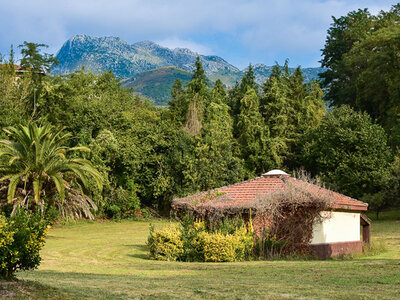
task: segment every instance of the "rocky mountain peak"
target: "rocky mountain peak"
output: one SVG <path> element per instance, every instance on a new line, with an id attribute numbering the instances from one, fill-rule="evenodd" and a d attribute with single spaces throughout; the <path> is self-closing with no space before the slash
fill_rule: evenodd
<path id="1" fill-rule="evenodd" d="M 146 40 L 135 43 L 131 45 L 122 39 L 118 37 L 109 36 L 105 37 L 96 37 L 83 34 L 79 34 L 74 36 L 67 40 L 56 55 L 60 65 L 54 66 L 52 70 L 54 74 L 67 74 L 81 69 L 83 65 L 86 70 L 96 73 L 100 73 L 106 70 L 110 70 L 118 77 L 136 83 L 135 78 L 150 70 L 172 66 L 191 72 L 197 56 L 199 56 L 206 74 L 210 81 L 215 81 L 219 79 L 228 87 L 234 86 L 235 82 L 240 81 L 246 69 L 241 71 L 236 67 L 232 65 L 222 58 L 215 55 L 201 55 L 187 48 L 179 48 L 171 49 L 161 46 L 154 42 Z M 262 84 L 271 72 L 272 67 L 261 64 L 254 64 L 253 67 L 257 83 Z M 163 69 L 156 72 L 158 79 L 170 82 L 174 81 L 165 78 L 169 76 L 183 76 L 184 79 L 188 78 L 187 74 L 181 73 L 166 69 Z M 306 79 L 311 80 L 318 77 L 318 74 L 324 70 L 320 68 L 308 68 L 303 70 Z M 147 73 L 145 77 L 141 77 L 142 82 L 153 82 L 155 77 L 153 73 Z"/>

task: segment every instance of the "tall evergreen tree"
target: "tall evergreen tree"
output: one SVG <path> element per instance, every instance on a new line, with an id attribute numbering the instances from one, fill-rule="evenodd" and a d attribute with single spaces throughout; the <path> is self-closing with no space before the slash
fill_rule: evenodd
<path id="1" fill-rule="evenodd" d="M 188 84 L 188 86 L 186 94 L 188 106 L 184 127 L 187 133 L 191 135 L 196 135 L 201 132 L 203 116 L 204 116 L 204 109 L 209 100 L 209 93 L 206 81 L 205 73 L 201 62 L 198 56 L 195 62 L 195 68 L 193 72 L 192 80 Z"/>
<path id="2" fill-rule="evenodd" d="M 242 98 L 246 93 L 248 89 L 253 89 L 257 92 L 258 87 L 256 82 L 255 80 L 255 76 L 253 66 L 250 64 L 241 81 L 240 86 L 240 94 Z"/>
<path id="3" fill-rule="evenodd" d="M 188 91 L 189 95 L 193 96 L 196 94 L 198 94 L 204 98 L 207 98 L 208 95 L 207 82 L 206 76 L 203 67 L 201 60 L 200 62 L 200 57 L 197 57 L 195 62 L 194 65 L 194 69 L 192 74 L 192 78 L 188 85 Z"/>
<path id="4" fill-rule="evenodd" d="M 217 79 L 211 93 L 211 97 L 212 101 L 221 101 L 222 103 L 226 103 L 226 98 L 227 94 L 225 90 L 224 86 L 221 80 L 219 79 Z"/>
<path id="5" fill-rule="evenodd" d="M 305 83 L 300 67 L 295 70 L 293 74 L 289 74 L 288 62 L 286 61 L 283 67 L 276 65 L 273 72 L 263 86 L 264 96 L 262 97 L 261 108 L 266 125 L 269 130 L 272 145 L 271 149 L 277 159 L 279 165 L 283 163 L 291 168 L 299 167 L 297 161 L 303 136 L 307 130 L 318 125 L 325 113 L 325 107 L 322 98 L 323 94 L 317 82 Z"/>
<path id="6" fill-rule="evenodd" d="M 185 91 L 182 85 L 182 82 L 178 79 L 176 79 L 172 87 L 171 92 L 171 99 L 169 102 L 169 109 L 173 122 L 180 126 L 184 123 L 186 116 L 186 115 L 188 108 L 188 103 Z"/>
<path id="7" fill-rule="evenodd" d="M 193 184 L 200 190 L 205 190 L 225 185 L 239 181 L 243 176 L 243 168 L 241 159 L 235 156 L 235 143 L 232 132 L 233 126 L 233 122 L 229 112 L 229 107 L 224 103 L 221 95 L 214 88 L 212 102 L 206 107 L 202 131 L 202 134 L 195 138 L 194 159 L 194 167 L 192 170 L 192 176 Z"/>
<path id="8" fill-rule="evenodd" d="M 234 120 L 234 137 L 238 137 L 239 133 L 239 129 L 237 127 L 239 113 L 240 115 L 241 102 L 243 98 L 246 94 L 248 90 L 252 89 L 256 94 L 258 98 L 257 91 L 258 87 L 255 81 L 255 77 L 253 68 L 251 64 L 250 64 L 242 79 L 240 83 L 236 83 L 235 87 L 230 91 L 230 97 L 229 103 L 231 108 L 231 112 Z"/>
<path id="9" fill-rule="evenodd" d="M 22 59 L 21 60 L 21 67 L 34 71 L 45 71 L 49 72 L 52 65 L 58 63 L 57 59 L 51 55 L 46 53 L 42 54 L 40 52 L 40 48 L 47 48 L 48 46 L 44 44 L 40 44 L 28 42 L 25 41 L 23 44 L 19 45 L 19 48 L 21 48 Z"/>
<path id="10" fill-rule="evenodd" d="M 270 151 L 268 147 L 268 132 L 259 109 L 259 99 L 255 89 L 249 89 L 241 100 L 240 103 L 240 111 L 238 116 L 237 129 L 238 134 L 237 139 L 240 146 L 242 159 L 245 161 L 246 175 L 248 178 L 264 172 L 274 166 Z"/>

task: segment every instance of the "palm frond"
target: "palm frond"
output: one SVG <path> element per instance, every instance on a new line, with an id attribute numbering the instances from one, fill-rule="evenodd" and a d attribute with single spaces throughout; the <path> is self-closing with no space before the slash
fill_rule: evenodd
<path id="1" fill-rule="evenodd" d="M 20 174 L 18 174 L 11 177 L 10 180 L 8 187 L 7 198 L 8 203 L 12 203 L 13 200 L 15 195 L 16 188 L 20 180 Z"/>
<path id="2" fill-rule="evenodd" d="M 67 154 L 81 152 L 90 152 L 89 148 L 82 146 L 78 146 L 70 148 L 65 145 L 71 137 L 71 133 L 65 133 L 63 128 L 56 130 L 49 124 L 39 126 L 34 123 L 30 123 L 25 126 L 21 125 L 10 127 L 4 130 L 9 136 L 9 140 L 0 140 L 0 170 L 4 176 L 0 178 L 0 182 L 4 182 L 9 181 L 8 186 L 8 193 L 7 197 L 8 201 L 12 201 L 15 196 L 15 192 L 19 184 L 23 183 L 23 190 L 29 189 L 28 194 L 34 195 L 35 203 L 42 205 L 43 201 L 42 197 L 43 193 L 43 189 L 50 188 L 58 193 L 58 202 L 62 204 L 64 212 L 69 212 L 76 217 L 80 216 L 93 217 L 89 208 L 94 209 L 95 205 L 81 190 L 81 198 L 77 197 L 77 192 L 65 191 L 69 184 L 64 178 L 71 180 L 78 179 L 88 189 L 89 178 L 92 178 L 101 190 L 103 179 L 101 175 L 88 160 L 81 158 L 68 158 Z M 69 210 L 65 207 L 68 203 L 74 207 Z M 81 210 L 78 209 L 79 205 L 83 205 Z"/>

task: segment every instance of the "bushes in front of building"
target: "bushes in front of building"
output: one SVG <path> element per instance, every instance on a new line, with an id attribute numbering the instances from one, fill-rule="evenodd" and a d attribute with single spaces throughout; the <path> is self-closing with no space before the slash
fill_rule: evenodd
<path id="1" fill-rule="evenodd" d="M 147 244 L 149 249 L 151 258 L 157 260 L 176 261 L 181 259 L 184 252 L 184 245 L 183 245 L 181 228 L 176 224 L 170 224 L 170 225 L 161 229 L 155 230 L 153 226 L 150 227 L 150 233 Z"/>
<path id="2" fill-rule="evenodd" d="M 253 247 L 253 233 L 252 228 L 247 229 L 243 221 L 239 227 L 233 222 L 228 225 L 229 221 L 222 222 L 209 227 L 204 221 L 195 221 L 187 216 L 178 224 L 173 224 L 158 230 L 151 227 L 147 245 L 150 253 L 150 258 L 158 260 L 178 261 L 221 262 L 229 262 L 245 260 L 251 258 Z"/>
<path id="3" fill-rule="evenodd" d="M 0 278 L 8 279 L 14 277 L 16 271 L 21 270 L 28 270 L 37 268 L 40 263 L 41 259 L 39 252 L 44 245 L 47 232 L 49 228 L 46 221 L 41 218 L 40 214 L 33 214 L 24 210 L 20 210 L 15 216 L 6 218 L 0 214 Z"/>
<path id="4" fill-rule="evenodd" d="M 250 258 L 252 254 L 253 242 L 253 234 L 247 230 L 245 226 L 239 228 L 232 234 L 224 234 L 218 231 L 210 234 L 205 234 L 204 247 L 204 260 L 208 262 L 225 262 L 242 261 Z"/>

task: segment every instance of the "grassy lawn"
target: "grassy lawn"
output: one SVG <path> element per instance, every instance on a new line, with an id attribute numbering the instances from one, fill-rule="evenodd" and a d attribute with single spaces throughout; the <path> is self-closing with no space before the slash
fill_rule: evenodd
<path id="1" fill-rule="evenodd" d="M 189 263 L 163 262 L 148 260 L 145 243 L 148 233 L 149 223 L 128 221 L 103 223 L 82 223 L 57 227 L 50 231 L 46 245 L 42 252 L 43 262 L 38 270 L 18 273 L 20 283 L 14 286 L 0 281 L 0 295 L 13 296 L 17 298 L 84 299 L 92 298 L 101 299 L 205 299 L 280 299 L 284 298 L 323 299 L 400 299 L 400 221 L 396 220 L 400 212 L 382 215 L 382 221 L 373 221 L 373 238 L 385 240 L 388 250 L 378 255 L 340 260 L 316 261 L 258 261 L 234 263 Z M 158 220 L 155 226 L 163 226 L 167 222 Z"/>

